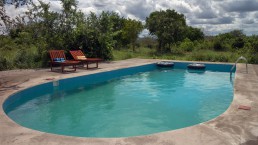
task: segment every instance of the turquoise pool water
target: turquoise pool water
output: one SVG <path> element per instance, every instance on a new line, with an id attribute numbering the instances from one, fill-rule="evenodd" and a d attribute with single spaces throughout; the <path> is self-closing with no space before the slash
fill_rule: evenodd
<path id="1" fill-rule="evenodd" d="M 53 87 L 53 83 L 48 83 L 33 87 L 10 96 L 3 105 L 4 110 L 9 117 L 19 124 L 26 127 L 46 132 L 71 136 L 90 137 L 123 137 L 144 135 L 171 130 L 182 128 L 198 124 L 212 119 L 223 113 L 229 106 L 233 98 L 233 87 L 229 75 L 230 65 L 207 65 L 206 71 L 185 70 L 187 63 L 177 63 L 174 68 L 157 68 L 154 64 L 102 73 L 70 79 L 59 80 L 59 87 Z"/>

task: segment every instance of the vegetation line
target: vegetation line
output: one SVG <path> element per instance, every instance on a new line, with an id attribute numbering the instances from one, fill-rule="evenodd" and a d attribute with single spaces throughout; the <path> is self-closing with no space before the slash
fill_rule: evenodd
<path id="1" fill-rule="evenodd" d="M 22 1 L 14 0 L 12 4 L 17 8 L 22 5 L 28 4 L 28 10 L 16 18 L 12 18 L 7 15 L 5 9 L 5 5 L 10 4 L 5 1 L 0 1 L 0 24 L 3 29 L 0 30 L 0 70 L 4 70 L 22 68 L 34 68 L 47 67 L 49 59 L 48 51 L 54 49 L 61 49 L 67 51 L 75 49 L 79 49 L 83 50 L 87 57 L 100 57 L 106 60 L 119 60 L 137 57 L 140 58 L 151 58 L 184 60 L 203 61 L 233 62 L 240 56 L 244 56 L 248 59 L 248 63 L 254 63 L 258 64 L 258 36 L 245 36 L 241 30 L 236 30 L 215 36 L 205 36 L 201 30 L 187 25 L 184 15 L 179 13 L 174 10 L 164 10 L 152 12 L 146 19 L 145 25 L 140 21 L 122 17 L 118 14 L 114 12 L 104 11 L 98 15 L 92 12 L 87 15 L 77 9 L 77 5 L 75 0 L 61 0 L 62 8 L 61 12 L 55 12 L 50 10 L 50 4 L 42 1 L 37 5 L 30 1 Z M 138 38 L 143 29 L 147 29 L 150 33 L 149 37 Z M 72 57 L 67 53 L 68 59 Z"/>

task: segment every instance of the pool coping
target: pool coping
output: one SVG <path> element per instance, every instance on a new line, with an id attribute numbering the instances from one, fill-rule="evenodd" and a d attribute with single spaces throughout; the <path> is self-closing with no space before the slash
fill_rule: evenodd
<path id="1" fill-rule="evenodd" d="M 49 144 L 53 145 L 64 144 L 89 145 L 87 144 L 102 145 L 137 145 L 148 144 L 158 145 L 185 144 L 198 145 L 203 144 L 214 145 L 247 144 L 254 143 L 254 144 L 258 143 L 258 110 L 257 106 L 258 102 L 258 90 L 254 88 L 258 88 L 258 66 L 254 65 L 248 64 L 248 74 L 245 70 L 245 64 L 237 64 L 237 67 L 235 75 L 234 88 L 234 97 L 230 106 L 222 115 L 209 121 L 196 125 L 176 130 L 169 131 L 142 136 L 117 138 L 91 138 L 75 137 L 52 134 L 29 129 L 21 126 L 17 124 L 6 115 L 1 107 L 0 112 L 0 142 L 4 145 L 16 145 L 14 144 L 25 145 L 33 144 L 42 145 Z M 58 79 L 68 78 L 90 74 L 108 71 L 154 63 L 162 60 L 148 59 L 131 59 L 123 61 L 108 62 L 105 68 L 90 70 L 92 71 L 83 70 L 77 73 L 62 74 L 49 72 L 48 70 L 42 70 L 46 75 L 36 77 L 31 79 L 25 83 L 21 83 L 14 88 L 9 89 L 1 94 L 0 99 L 1 106 L 3 105 L 4 100 L 14 93 L 27 88 L 33 86 L 51 81 L 52 80 L 46 80 L 46 77 L 52 77 Z M 251 111 L 237 109 L 239 105 L 251 106 Z M 227 64 L 225 63 L 219 63 L 203 62 L 201 63 L 222 64 Z M 192 62 L 190 61 L 180 61 L 172 60 L 176 62 Z"/>

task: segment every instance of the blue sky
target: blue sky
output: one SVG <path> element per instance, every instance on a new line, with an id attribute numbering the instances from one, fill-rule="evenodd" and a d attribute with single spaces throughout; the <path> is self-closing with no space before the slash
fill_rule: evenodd
<path id="1" fill-rule="evenodd" d="M 144 22 L 146 17 L 148 17 L 151 12 L 156 11 L 170 9 L 175 9 L 176 11 L 185 15 L 188 25 L 202 29 L 206 35 L 214 35 L 226 32 L 237 29 L 241 29 L 245 34 L 250 35 L 254 34 L 258 35 L 258 0 L 78 0 L 78 8 L 87 15 L 91 12 L 100 13 L 103 11 L 113 11 L 126 18 L 136 19 Z M 14 10 L 13 6 L 8 5 L 10 6 L 6 6 L 7 13 L 13 16 L 21 13 L 27 8 L 24 7 Z M 56 0 L 41 0 L 45 2 L 50 2 L 51 8 L 54 11 L 59 11 L 61 7 L 60 1 Z M 149 32 L 145 31 L 143 34 L 147 34 Z"/>

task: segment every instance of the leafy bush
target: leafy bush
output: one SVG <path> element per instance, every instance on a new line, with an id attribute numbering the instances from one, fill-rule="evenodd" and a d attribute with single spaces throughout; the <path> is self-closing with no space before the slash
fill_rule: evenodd
<path id="1" fill-rule="evenodd" d="M 184 51 L 189 52 L 193 50 L 194 48 L 194 44 L 190 39 L 186 38 L 185 40 L 184 38 L 184 41 L 180 43 L 179 48 L 183 50 Z"/>
<path id="2" fill-rule="evenodd" d="M 256 42 L 253 42 L 252 46 L 254 51 L 258 53 L 258 40 L 254 41 Z"/>
<path id="3" fill-rule="evenodd" d="M 222 51 L 223 49 L 222 43 L 220 41 L 216 40 L 213 45 L 214 50 L 218 51 Z"/>
<path id="4" fill-rule="evenodd" d="M 202 32 L 198 29 L 190 27 L 187 32 L 180 28 L 180 32 L 181 36 L 175 35 L 166 31 L 172 31 L 164 26 L 164 35 L 160 35 L 165 39 L 157 39 L 157 36 L 143 38 L 139 38 L 137 43 L 135 40 L 137 32 L 134 24 L 140 24 L 140 21 L 129 20 L 122 18 L 114 12 L 103 12 L 99 15 L 92 13 L 86 16 L 77 9 L 75 0 L 62 1 L 64 13 L 50 11 L 49 5 L 42 2 L 37 6 L 33 6 L 28 9 L 32 12 L 25 14 L 25 19 L 29 19 L 30 23 L 22 23 L 13 28 L 8 35 L 0 35 L 0 70 L 20 68 L 32 68 L 48 66 L 49 57 L 47 52 L 51 49 L 62 49 L 67 51 L 73 49 L 82 49 L 88 57 L 100 57 L 107 60 L 118 60 L 132 58 L 136 57 L 147 58 L 174 59 L 204 61 L 234 62 L 240 56 L 246 56 L 249 63 L 258 63 L 258 36 L 246 36 L 239 30 L 234 31 L 216 36 L 208 36 L 203 40 Z M 159 29 L 162 27 L 157 27 L 156 23 L 153 23 L 153 27 Z M 173 23 L 167 23 L 170 27 L 174 29 Z M 126 46 L 134 46 L 135 50 L 131 52 L 131 47 Z M 138 30 L 143 29 L 140 25 Z M 185 21 L 183 16 L 181 20 Z M 173 11 L 177 16 L 177 12 Z M 163 26 L 165 23 L 161 23 Z M 155 49 L 159 47 L 161 49 Z"/>
<path id="5" fill-rule="evenodd" d="M 33 57 L 34 56 L 32 56 L 25 51 L 26 50 L 20 50 L 22 51 L 18 51 L 16 56 L 14 60 L 14 64 L 15 63 L 17 68 L 30 68 L 32 67 Z"/>
<path id="6" fill-rule="evenodd" d="M 243 48 L 245 43 L 243 38 L 239 37 L 235 39 L 232 45 L 233 48 Z"/>
<path id="7" fill-rule="evenodd" d="M 174 47 L 171 51 L 173 55 L 182 55 L 186 52 L 184 50 L 178 47 Z"/>
<path id="8" fill-rule="evenodd" d="M 193 44 L 194 51 L 199 50 L 213 50 L 213 41 L 206 39 L 207 40 L 194 41 Z"/>
<path id="9" fill-rule="evenodd" d="M 247 59 L 248 59 L 248 63 L 257 64 L 258 64 L 258 56 L 257 58 L 258 54 L 258 53 L 252 53 L 254 54 L 250 54 Z"/>
<path id="10" fill-rule="evenodd" d="M 114 60 L 122 60 L 132 58 L 133 56 L 132 52 L 131 52 L 124 50 L 114 50 L 113 52 Z"/>
<path id="11" fill-rule="evenodd" d="M 8 65 L 7 60 L 6 58 L 0 56 L 0 71 L 8 69 Z"/>
<path id="12" fill-rule="evenodd" d="M 203 61 L 218 62 L 230 62 L 232 57 L 231 53 L 227 53 L 221 52 L 222 53 L 210 51 L 196 51 L 194 52 L 193 53 L 189 55 L 188 60 Z"/>

